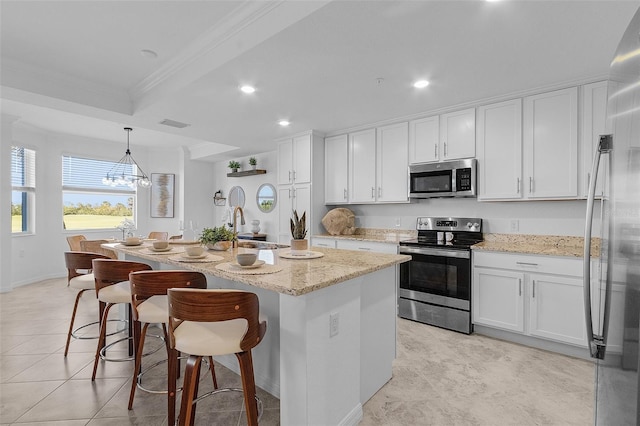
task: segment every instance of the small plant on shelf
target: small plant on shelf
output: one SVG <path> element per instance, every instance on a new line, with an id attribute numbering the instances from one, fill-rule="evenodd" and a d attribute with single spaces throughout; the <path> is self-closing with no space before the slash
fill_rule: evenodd
<path id="1" fill-rule="evenodd" d="M 240 167 L 240 163 L 234 160 L 231 160 L 228 165 L 228 166 L 232 171 L 233 172 L 237 172 Z"/>
<path id="2" fill-rule="evenodd" d="M 252 167 L 255 171 L 255 169 L 257 165 L 257 159 L 254 157 L 250 157 L 249 159 L 249 163 Z"/>

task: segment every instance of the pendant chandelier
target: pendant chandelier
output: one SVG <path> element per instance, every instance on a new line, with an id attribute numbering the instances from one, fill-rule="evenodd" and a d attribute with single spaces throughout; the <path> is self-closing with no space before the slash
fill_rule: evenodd
<path id="1" fill-rule="evenodd" d="M 146 188 L 151 186 L 151 182 L 147 176 L 138 165 L 131 155 L 129 147 L 129 134 L 134 129 L 127 127 L 123 128 L 127 133 L 127 147 L 125 155 L 116 163 L 102 180 L 103 184 L 114 187 L 121 186 L 126 186 L 133 188 L 136 186 Z M 135 173 L 139 173 L 134 175 L 134 167 L 135 165 Z"/>

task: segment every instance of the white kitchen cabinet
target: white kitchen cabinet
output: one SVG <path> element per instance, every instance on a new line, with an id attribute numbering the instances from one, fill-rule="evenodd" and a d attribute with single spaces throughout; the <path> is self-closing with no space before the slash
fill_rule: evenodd
<path id="1" fill-rule="evenodd" d="M 440 135 L 442 143 L 440 149 L 440 156 L 442 160 L 448 160 L 475 157 L 475 108 L 468 109 L 440 115 Z"/>
<path id="2" fill-rule="evenodd" d="M 277 155 L 278 184 L 307 183 L 311 182 L 311 157 L 312 133 L 306 133 L 295 137 L 285 139 L 278 142 Z"/>
<path id="3" fill-rule="evenodd" d="M 577 126 L 577 86 L 566 89 L 525 97 L 523 109 L 523 141 L 524 145 L 523 156 L 524 171 L 522 192 L 528 199 L 543 199 L 578 198 L 578 180 L 577 169 L 578 163 Z"/>
<path id="4" fill-rule="evenodd" d="M 365 251 L 383 253 L 393 254 L 397 254 L 398 248 L 397 244 L 369 241 L 357 240 L 339 239 L 339 237 L 336 241 L 336 248 L 341 249 L 360 251 Z"/>
<path id="5" fill-rule="evenodd" d="M 521 98 L 478 107 L 477 128 L 477 144 L 478 178 L 479 185 L 478 200 L 499 200 L 518 199 L 522 198 L 521 188 L 522 170 L 522 103 Z"/>
<path id="6" fill-rule="evenodd" d="M 376 196 L 375 192 L 376 188 L 376 129 L 369 129 L 362 131 L 356 132 L 349 134 L 349 199 L 350 203 L 370 203 L 375 202 Z"/>
<path id="7" fill-rule="evenodd" d="M 376 195 L 376 201 L 385 203 L 396 202 L 406 202 L 408 199 L 408 124 L 407 122 L 377 128 L 376 144 L 377 150 L 376 175 L 377 184 Z"/>
<path id="8" fill-rule="evenodd" d="M 300 184 L 289 186 L 280 186 L 278 189 L 278 199 L 279 229 L 278 242 L 281 244 L 289 244 L 292 238 L 290 230 L 290 220 L 294 208 L 300 216 L 306 211 L 306 221 L 309 235 L 309 229 L 311 222 L 311 184 Z"/>
<path id="9" fill-rule="evenodd" d="M 584 317 L 584 306 L 582 288 L 582 259 L 574 258 L 474 251 L 473 258 L 474 278 L 472 284 L 472 314 L 474 324 L 497 328 L 530 336 L 583 347 L 587 347 Z"/>
<path id="10" fill-rule="evenodd" d="M 349 147 L 348 142 L 348 134 L 336 136 L 325 138 L 325 204 L 343 204 L 348 203 L 349 199 L 348 182 Z"/>
<path id="11" fill-rule="evenodd" d="M 533 273 L 528 276 L 530 287 L 529 304 L 530 308 L 529 323 L 529 333 L 534 336 L 555 340 L 582 346 L 586 346 L 586 340 L 585 317 L 583 301 L 583 285 L 582 278 L 568 277 Z"/>
<path id="12" fill-rule="evenodd" d="M 439 131 L 440 121 L 439 115 L 415 120 L 409 122 L 409 163 L 412 164 L 430 162 L 435 162 L 439 160 L 440 130 Z"/>
<path id="13" fill-rule="evenodd" d="M 518 272 L 480 268 L 474 268 L 472 292 L 472 314 L 474 323 L 524 333 L 524 300 L 522 289 L 524 279 L 523 274 Z"/>
<path id="14" fill-rule="evenodd" d="M 593 159 L 599 142 L 600 135 L 611 133 L 611 128 L 606 121 L 607 95 L 607 81 L 602 81 L 582 86 L 581 109 L 581 140 L 580 147 L 582 151 L 582 169 L 580 172 L 580 194 L 582 198 L 587 198 L 588 194 L 590 176 Z M 600 177 L 597 182 L 595 196 L 602 196 L 603 181 L 602 177 L 607 175 L 606 168 L 607 163 L 604 156 L 601 159 L 599 174 Z"/>

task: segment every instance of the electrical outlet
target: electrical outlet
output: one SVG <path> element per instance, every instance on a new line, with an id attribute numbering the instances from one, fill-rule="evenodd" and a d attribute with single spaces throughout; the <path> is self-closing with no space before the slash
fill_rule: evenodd
<path id="1" fill-rule="evenodd" d="M 519 230 L 519 221 L 517 220 L 511 220 L 510 225 L 510 231 L 513 232 L 518 232 Z"/>
<path id="2" fill-rule="evenodd" d="M 400 217 L 396 217 L 395 224 L 395 225 L 398 229 L 401 225 L 401 219 Z"/>
<path id="3" fill-rule="evenodd" d="M 333 337 L 339 334 L 339 313 L 331 313 L 329 318 L 330 324 L 330 337 Z"/>

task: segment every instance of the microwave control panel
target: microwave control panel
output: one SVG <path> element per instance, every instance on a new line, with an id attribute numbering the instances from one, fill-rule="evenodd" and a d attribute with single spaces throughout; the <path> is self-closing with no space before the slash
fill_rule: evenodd
<path id="1" fill-rule="evenodd" d="M 471 190 L 472 170 L 471 168 L 461 168 L 456 170 L 456 191 L 467 191 Z"/>

